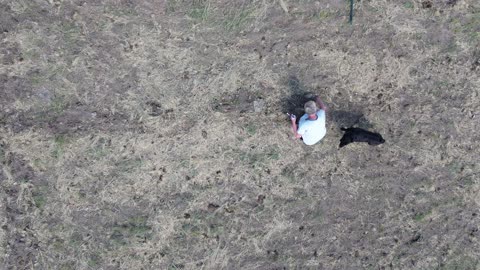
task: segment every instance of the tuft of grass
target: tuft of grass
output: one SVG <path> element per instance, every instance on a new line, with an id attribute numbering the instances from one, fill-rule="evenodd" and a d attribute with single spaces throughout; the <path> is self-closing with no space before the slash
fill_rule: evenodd
<path id="1" fill-rule="evenodd" d="M 415 214 L 414 219 L 414 220 L 419 222 L 423 220 L 428 216 L 431 214 L 431 210 L 428 210 L 428 211 L 420 213 Z"/>
<path id="2" fill-rule="evenodd" d="M 167 0 L 166 6 L 166 10 L 165 10 L 167 14 L 170 13 L 172 13 L 176 11 L 178 6 L 177 0 Z"/>
<path id="3" fill-rule="evenodd" d="M 151 237 L 152 227 L 147 224 L 147 216 L 138 216 L 130 218 L 127 222 L 122 224 L 114 226 L 113 231 L 110 236 L 113 243 L 121 245 L 127 245 L 131 240 L 131 238 L 150 239 Z"/>
<path id="4" fill-rule="evenodd" d="M 205 1 L 193 1 L 193 7 L 188 14 L 189 17 L 195 20 L 197 20 L 203 22 L 207 21 L 207 20 L 210 16 L 210 9 L 209 4 Z"/>
<path id="5" fill-rule="evenodd" d="M 87 263 L 89 267 L 96 268 L 98 268 L 99 262 L 100 264 L 101 259 L 99 255 L 94 253 L 94 254 L 91 255 Z"/>
<path id="6" fill-rule="evenodd" d="M 51 104 L 51 109 L 54 113 L 58 115 L 62 113 L 67 107 L 67 103 L 64 96 L 58 95 L 56 95 L 52 101 Z"/>
<path id="7" fill-rule="evenodd" d="M 266 153 L 267 159 L 272 160 L 279 160 L 280 156 L 279 150 L 278 146 L 272 146 Z"/>
<path id="8" fill-rule="evenodd" d="M 39 193 L 34 193 L 33 195 L 33 199 L 36 207 L 41 210 L 45 208 L 44 207 L 46 203 L 46 198 L 43 194 Z"/>
<path id="9" fill-rule="evenodd" d="M 254 136 L 255 135 L 257 131 L 257 127 L 253 124 L 248 124 L 246 127 L 246 130 L 247 132 L 250 136 Z"/>
<path id="10" fill-rule="evenodd" d="M 323 10 L 319 11 L 320 12 L 314 14 L 313 18 L 319 20 L 324 20 L 330 17 L 331 17 L 332 14 L 326 10 Z"/>
<path id="11" fill-rule="evenodd" d="M 470 42 L 476 44 L 479 40 L 480 42 L 480 33 L 479 29 L 480 23 L 480 13 L 479 13 L 468 16 L 462 20 L 455 18 L 451 21 L 453 32 L 458 35 L 458 34 L 462 33 L 468 42 Z"/>
<path id="12" fill-rule="evenodd" d="M 64 135 L 59 135 L 54 138 L 54 148 L 51 154 L 52 157 L 56 159 L 58 159 L 63 155 L 64 151 L 64 147 L 66 143 L 66 139 Z"/>
<path id="13" fill-rule="evenodd" d="M 244 8 L 239 12 L 234 9 L 230 10 L 230 12 L 226 15 L 226 19 L 223 21 L 224 29 L 230 32 L 235 32 L 240 30 L 241 29 L 249 22 L 253 19 L 253 13 L 254 9 L 252 8 Z"/>
<path id="14" fill-rule="evenodd" d="M 58 31 L 63 35 L 63 39 L 65 43 L 65 45 L 70 46 L 82 38 L 83 34 L 81 28 L 74 23 L 72 22 L 62 22 L 58 27 Z"/>

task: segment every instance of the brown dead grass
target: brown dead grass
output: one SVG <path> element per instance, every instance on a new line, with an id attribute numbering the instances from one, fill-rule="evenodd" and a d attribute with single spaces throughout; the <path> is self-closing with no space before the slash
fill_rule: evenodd
<path id="1" fill-rule="evenodd" d="M 19 44 L 13 65 L 0 61 L 0 74 L 7 75 L 0 102 L 0 170 L 2 229 L 0 233 L 0 265 L 6 269 L 364 269 L 478 269 L 478 208 L 480 204 L 478 174 L 478 102 L 480 78 L 474 57 L 478 46 L 478 3 L 466 0 L 449 7 L 436 1 L 431 9 L 423 9 L 420 2 L 357 2 L 353 26 L 348 26 L 344 1 L 155 1 L 133 4 L 127 1 L 78 4 L 74 1 L 8 2 L 0 3 L 0 15 L 13 13 L 19 23 L 6 22 L 9 31 L 2 34 L 2 43 Z M 292 139 L 281 100 L 303 90 L 320 94 L 330 109 L 327 138 L 312 148 Z M 378 147 L 357 144 L 338 150 L 340 119 L 332 117 L 334 111 L 359 109 L 370 128 L 381 133 L 388 142 Z M 265 100 L 264 111 L 255 114 L 252 101 L 243 93 Z M 291 77 L 298 78 L 299 85 L 288 84 Z"/>

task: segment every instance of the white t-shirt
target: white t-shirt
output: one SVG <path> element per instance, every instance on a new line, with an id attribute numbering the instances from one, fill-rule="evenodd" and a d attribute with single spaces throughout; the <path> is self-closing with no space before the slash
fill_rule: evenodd
<path id="1" fill-rule="evenodd" d="M 299 127 L 297 133 L 301 135 L 303 140 L 306 145 L 313 145 L 319 141 L 325 136 L 326 132 L 326 118 L 324 110 L 320 110 L 316 112 L 317 120 L 312 120 L 308 119 L 308 115 L 304 114 L 299 121 Z"/>

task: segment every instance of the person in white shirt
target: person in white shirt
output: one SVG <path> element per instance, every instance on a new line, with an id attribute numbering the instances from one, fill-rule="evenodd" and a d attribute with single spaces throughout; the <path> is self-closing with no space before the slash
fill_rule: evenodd
<path id="1" fill-rule="evenodd" d="M 290 116 L 292 124 L 292 129 L 294 133 L 296 140 L 301 138 L 306 145 L 313 145 L 323 139 L 326 134 L 326 113 L 327 109 L 319 97 L 317 96 L 314 101 L 309 101 L 304 104 L 305 114 L 299 119 L 298 130 L 297 127 L 296 120 L 296 116 L 292 114 Z M 318 105 L 320 109 L 316 109 Z"/>

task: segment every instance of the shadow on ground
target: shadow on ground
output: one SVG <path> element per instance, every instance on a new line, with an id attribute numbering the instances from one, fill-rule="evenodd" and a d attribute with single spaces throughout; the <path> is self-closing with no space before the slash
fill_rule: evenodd
<path id="1" fill-rule="evenodd" d="M 298 120 L 304 113 L 304 105 L 307 101 L 314 100 L 315 94 L 304 86 L 300 81 L 297 76 L 293 75 L 288 77 L 287 82 L 290 92 L 290 96 L 282 100 L 282 113 L 292 113 L 296 115 Z M 357 109 L 356 110 L 354 105 L 346 103 L 339 109 L 334 109 L 330 108 L 328 111 L 327 116 L 331 122 L 335 123 L 336 127 L 351 127 L 355 126 L 368 129 L 372 127 L 371 123 L 365 118 L 363 113 Z"/>

